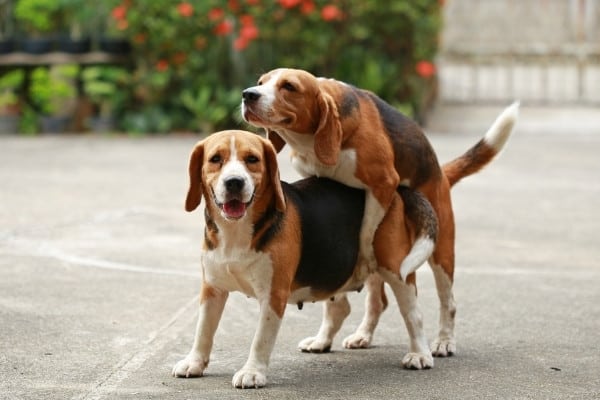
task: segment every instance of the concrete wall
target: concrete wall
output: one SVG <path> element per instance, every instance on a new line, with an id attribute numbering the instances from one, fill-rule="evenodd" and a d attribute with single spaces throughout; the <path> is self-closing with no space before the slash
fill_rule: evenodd
<path id="1" fill-rule="evenodd" d="M 440 74 L 440 101 L 445 102 L 480 103 L 503 103 L 516 99 L 533 104 L 600 104 L 600 0 L 446 0 L 444 10 L 445 16 L 441 50 L 438 61 Z"/>

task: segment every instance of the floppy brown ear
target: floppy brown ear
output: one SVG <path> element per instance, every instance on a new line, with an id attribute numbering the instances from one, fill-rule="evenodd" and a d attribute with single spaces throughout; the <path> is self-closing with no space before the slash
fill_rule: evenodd
<path id="1" fill-rule="evenodd" d="M 324 165 L 336 165 L 341 147 L 343 134 L 337 107 L 333 98 L 322 90 L 317 97 L 318 106 L 321 111 L 321 115 L 318 127 L 315 133 L 314 140 L 314 149 L 317 157 Z"/>
<path id="2" fill-rule="evenodd" d="M 269 129 L 266 129 L 266 135 L 267 139 L 271 142 L 277 154 L 278 153 L 279 153 L 286 143 L 281 137 L 278 133 Z"/>
<path id="3" fill-rule="evenodd" d="M 189 162 L 189 187 L 186 199 L 185 206 L 186 211 L 190 212 L 196 209 L 199 205 L 201 201 L 203 189 L 202 182 L 202 166 L 204 154 L 204 146 L 203 142 L 199 142 L 192 151 Z"/>
<path id="4" fill-rule="evenodd" d="M 280 179 L 278 166 L 275 149 L 272 144 L 268 141 L 264 140 L 263 143 L 266 165 L 268 170 L 267 172 L 271 181 L 272 187 L 273 185 L 277 211 L 284 212 L 286 209 L 286 203 Z"/>

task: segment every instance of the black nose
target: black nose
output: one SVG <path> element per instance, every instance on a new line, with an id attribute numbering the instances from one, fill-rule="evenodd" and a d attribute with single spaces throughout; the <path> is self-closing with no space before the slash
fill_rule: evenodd
<path id="1" fill-rule="evenodd" d="M 261 94 L 255 89 L 249 88 L 251 89 L 247 89 L 242 92 L 242 96 L 243 100 L 247 103 L 256 101 L 257 100 L 261 97 Z"/>
<path id="2" fill-rule="evenodd" d="M 244 186 L 244 179 L 240 177 L 232 177 L 227 179 L 224 183 L 225 183 L 225 188 L 226 188 L 228 192 L 234 193 L 238 193 L 241 191 Z"/>

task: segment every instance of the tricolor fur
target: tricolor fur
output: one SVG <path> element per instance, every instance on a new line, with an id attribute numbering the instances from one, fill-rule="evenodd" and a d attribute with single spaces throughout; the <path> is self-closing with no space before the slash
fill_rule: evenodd
<path id="1" fill-rule="evenodd" d="M 304 176 L 325 176 L 354 187 L 364 188 L 367 192 L 365 213 L 361 234 L 361 250 L 369 260 L 368 240 L 387 211 L 391 197 L 400 184 L 423 193 L 436 212 L 439 226 L 439 232 L 433 255 L 429 261 L 433 269 L 440 299 L 440 328 L 438 337 L 432 346 L 433 354 L 439 356 L 452 355 L 456 350 L 454 331 L 455 304 L 452 291 L 455 262 L 454 251 L 455 232 L 450 190 L 452 185 L 463 177 L 476 172 L 485 165 L 502 149 L 517 119 L 518 104 L 513 105 L 500 115 L 484 139 L 466 154 L 442 168 L 430 143 L 417 124 L 396 110 L 373 93 L 333 79 L 317 78 L 305 71 L 292 69 L 276 69 L 259 77 L 258 84 L 243 91 L 242 117 L 251 124 L 265 129 L 269 138 L 279 151 L 286 143 L 292 147 L 292 164 Z M 367 347 L 370 341 L 363 337 L 351 342 L 346 342 L 347 347 Z M 419 245 L 413 247 L 418 254 Z M 417 253 L 414 260 L 421 261 Z"/>
<path id="2" fill-rule="evenodd" d="M 305 301 L 327 300 L 332 309 L 338 310 L 323 334 L 327 338 L 337 332 L 349 307 L 343 293 L 365 282 L 358 279 L 359 236 L 364 212 L 365 192 L 328 179 L 311 177 L 292 184 L 280 183 L 275 151 L 270 142 L 252 133 L 241 131 L 224 131 L 212 135 L 197 144 L 192 153 L 189 165 L 190 185 L 186 201 L 186 210 L 193 211 L 205 198 L 205 239 L 201 258 L 203 279 L 200 300 L 200 313 L 194 344 L 188 356 L 173 367 L 173 375 L 182 377 L 201 376 L 208 363 L 214 335 L 229 292 L 238 291 L 259 300 L 260 312 L 258 326 L 247 362 L 233 377 L 234 387 L 260 387 L 266 384 L 267 367 L 282 317 L 288 303 L 301 305 Z M 414 316 L 406 322 L 412 346 L 404 364 L 421 368 L 431 366 L 432 362 L 415 301 L 414 273 L 409 274 L 405 282 L 398 278 L 403 261 L 410 252 L 421 229 L 429 229 L 428 236 L 435 237 L 437 227 L 435 215 L 428 202 L 413 190 L 398 190 L 393 196 L 388 212 L 376 232 L 373 245 L 379 273 L 395 290 L 402 313 Z M 332 345 L 326 341 L 313 340 L 299 344 L 306 351 L 325 351 Z"/>

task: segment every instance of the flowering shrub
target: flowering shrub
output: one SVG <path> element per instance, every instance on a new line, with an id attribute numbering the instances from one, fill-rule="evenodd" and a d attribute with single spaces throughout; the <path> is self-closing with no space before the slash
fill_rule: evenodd
<path id="1" fill-rule="evenodd" d="M 134 67 L 131 80 L 131 90 L 134 101 L 125 114 L 125 128 L 129 130 L 209 130 L 236 124 L 242 88 L 253 84 L 261 73 L 280 66 L 306 69 L 317 75 L 333 77 L 373 91 L 388 101 L 418 113 L 426 90 L 434 80 L 435 67 L 432 61 L 436 51 L 440 18 L 440 0 L 264 0 L 110 0 L 111 12 L 109 18 L 111 29 L 128 38 L 133 47 Z"/>

